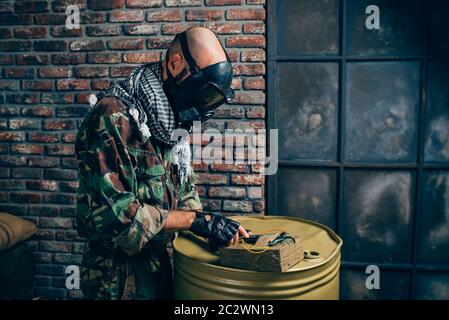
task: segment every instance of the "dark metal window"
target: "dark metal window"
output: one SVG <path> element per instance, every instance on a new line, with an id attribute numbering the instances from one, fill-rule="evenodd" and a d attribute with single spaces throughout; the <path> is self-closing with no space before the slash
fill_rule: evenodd
<path id="1" fill-rule="evenodd" d="M 343 239 L 341 285 L 341 298 L 372 298 L 393 299 L 416 298 L 449 298 L 449 19 L 449 2 L 442 0 L 281 0 L 268 2 L 268 128 L 278 128 L 280 164 L 278 173 L 268 178 L 267 213 L 302 217 L 320 222 L 335 229 Z M 381 271 L 381 290 L 367 290 L 365 268 L 371 264 L 378 265 Z M 380 30 L 368 30 L 364 23 L 369 15 L 365 11 L 370 4 L 380 8 Z"/>

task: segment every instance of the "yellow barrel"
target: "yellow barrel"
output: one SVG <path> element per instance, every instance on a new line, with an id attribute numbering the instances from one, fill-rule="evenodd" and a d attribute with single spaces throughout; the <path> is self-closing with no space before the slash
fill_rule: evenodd
<path id="1" fill-rule="evenodd" d="M 310 259 L 299 262 L 286 272 L 258 272 L 219 266 L 219 255 L 209 252 L 206 240 L 187 232 L 180 233 L 174 242 L 174 259 L 175 271 L 174 278 L 176 299 L 304 299 L 320 299 L 335 300 L 339 298 L 339 282 L 340 252 L 342 241 L 331 229 L 317 223 L 302 219 L 290 217 L 271 216 L 249 217 L 240 216 L 232 218 L 240 222 L 242 226 L 250 230 L 255 234 L 267 232 L 276 229 L 285 231 L 293 235 L 301 235 L 304 250 L 316 251 L 320 255 L 318 259 Z"/>

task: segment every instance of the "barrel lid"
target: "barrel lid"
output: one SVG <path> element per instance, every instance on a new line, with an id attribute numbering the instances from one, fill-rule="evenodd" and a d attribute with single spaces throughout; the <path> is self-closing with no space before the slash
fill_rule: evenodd
<path id="1" fill-rule="evenodd" d="M 343 241 L 329 228 L 318 223 L 303 219 L 293 217 L 275 216 L 236 216 L 231 218 L 237 220 L 244 228 L 249 229 L 255 234 L 263 233 L 267 233 L 273 230 L 280 230 L 285 231 L 294 236 L 301 236 L 304 250 L 318 252 L 320 258 L 306 259 L 298 263 L 289 269 L 287 272 L 292 272 L 305 270 L 317 267 L 326 263 L 339 253 Z M 174 242 L 174 250 L 179 253 L 195 260 L 219 266 L 219 257 L 217 253 L 209 252 L 208 247 L 207 240 L 194 235 L 190 232 L 181 232 Z"/>

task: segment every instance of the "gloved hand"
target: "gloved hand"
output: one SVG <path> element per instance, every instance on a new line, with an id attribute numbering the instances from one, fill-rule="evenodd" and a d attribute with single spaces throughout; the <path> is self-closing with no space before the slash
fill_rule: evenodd
<path id="1" fill-rule="evenodd" d="M 189 230 L 200 236 L 205 237 L 209 239 L 209 243 L 211 250 L 216 251 L 218 247 L 223 246 L 229 243 L 237 232 L 239 228 L 240 224 L 234 220 L 221 216 L 217 214 L 208 214 L 200 212 L 196 212 L 196 216 Z M 206 217 L 207 216 L 211 217 L 208 221 Z"/>

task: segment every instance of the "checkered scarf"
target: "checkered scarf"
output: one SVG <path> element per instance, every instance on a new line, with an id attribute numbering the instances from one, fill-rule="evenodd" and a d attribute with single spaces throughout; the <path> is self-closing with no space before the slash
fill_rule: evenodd
<path id="1" fill-rule="evenodd" d="M 171 147 L 172 147 L 172 158 L 173 164 L 178 165 L 180 174 L 181 181 L 185 181 L 190 171 L 190 148 L 187 137 L 178 141 L 172 141 L 171 138 L 176 127 L 173 112 L 162 86 L 163 81 L 160 62 L 144 64 L 134 69 L 126 79 L 119 81 L 114 81 L 108 89 L 98 94 L 96 100 L 98 101 L 105 96 L 113 96 L 118 98 L 126 105 L 128 112 L 136 122 L 142 135 L 147 138 L 154 136 L 155 139 Z"/>
<path id="2" fill-rule="evenodd" d="M 160 62 L 156 63 L 148 63 L 140 66 L 133 70 L 129 76 L 125 79 L 120 81 L 114 81 L 108 89 L 103 92 L 104 96 L 114 96 L 122 100 L 128 108 L 128 112 L 136 121 L 143 136 L 148 138 L 152 135 L 157 140 L 172 147 L 177 141 L 171 141 L 171 136 L 175 127 L 174 115 L 162 86 L 162 75 Z M 97 98 L 101 99 L 102 96 Z"/>

